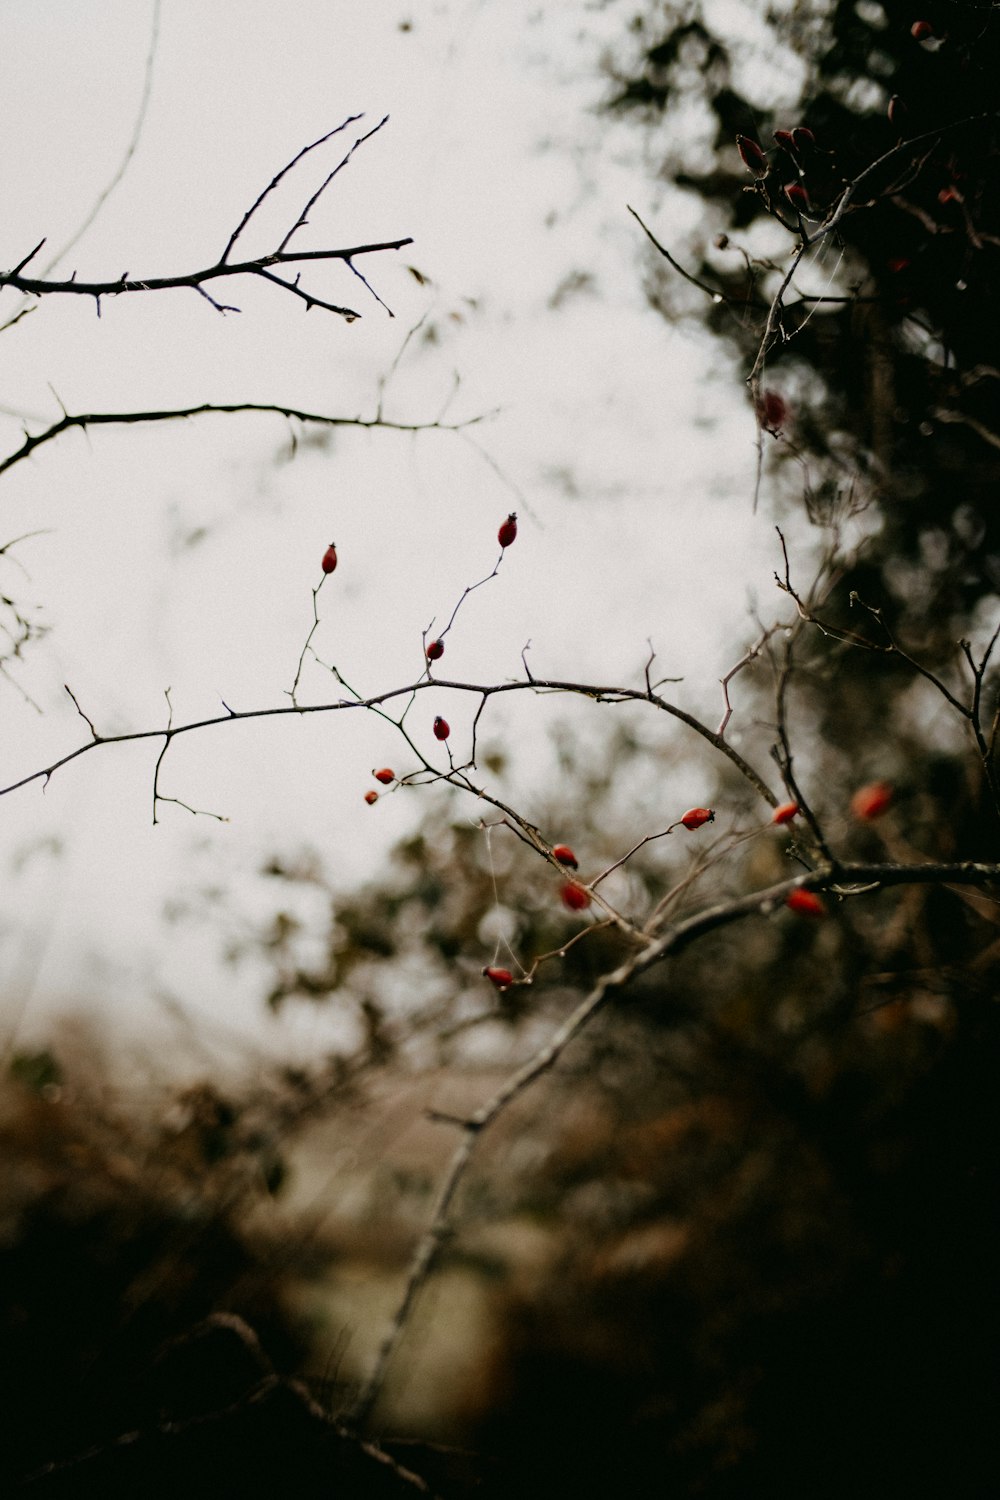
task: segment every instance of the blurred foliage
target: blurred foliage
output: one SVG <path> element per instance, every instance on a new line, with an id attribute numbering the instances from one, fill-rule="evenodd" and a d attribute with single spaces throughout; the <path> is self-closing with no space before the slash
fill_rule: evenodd
<path id="1" fill-rule="evenodd" d="M 281 1369 L 298 1368 L 309 1345 L 309 1329 L 295 1310 L 290 1288 L 323 1268 L 314 1246 L 281 1237 L 274 1217 L 260 1211 L 283 1192 L 287 1144 L 306 1120 L 346 1092 L 338 1073 L 318 1069 L 313 1078 L 282 1068 L 228 1090 L 207 1081 L 137 1097 L 123 1088 L 116 1066 L 93 1040 L 78 1032 L 47 1049 L 12 1056 L 0 1087 L 0 1442 L 5 1493 L 14 1476 L 35 1474 L 27 1493 L 168 1493 L 148 1465 L 142 1480 L 97 1472 L 89 1480 L 60 1465 L 113 1448 L 120 1435 L 211 1416 L 258 1387 L 264 1370 L 226 1353 L 217 1365 L 213 1338 L 198 1345 L 182 1382 L 160 1378 L 193 1328 L 219 1314 L 254 1328 Z M 209 1489 L 193 1470 L 184 1481 L 192 1493 L 235 1494 L 217 1472 Z M 160 1454 L 159 1464 L 180 1483 L 170 1454 Z"/>
<path id="2" fill-rule="evenodd" d="M 709 16 L 725 19 L 725 11 L 693 1 L 635 14 L 627 41 L 609 62 L 609 109 L 645 123 L 662 174 L 704 202 L 703 233 L 673 253 L 718 297 L 711 301 L 659 260 L 650 269 L 650 299 L 669 316 L 692 312 L 735 346 L 749 368 L 760 344 L 765 312 L 799 232 L 784 189 L 798 183 L 809 193 L 808 232 L 847 186 L 871 167 L 835 234 L 808 256 L 788 296 L 782 337 L 770 352 L 763 382 L 786 408 L 767 444 L 793 460 L 787 488 L 824 518 L 862 502 L 876 505 L 867 546 L 836 593 L 842 624 L 853 587 L 933 663 L 953 659 L 956 639 L 969 632 L 976 606 L 1000 588 L 1000 527 L 994 502 L 1000 467 L 1000 134 L 996 87 L 1000 56 L 1000 25 L 995 6 L 945 1 L 923 9 L 900 0 L 802 0 L 781 7 L 745 6 L 762 28 L 753 44 L 713 31 Z M 768 173 L 757 181 L 736 153 L 737 134 L 756 142 L 767 155 Z M 777 111 L 763 93 L 762 77 L 787 89 L 799 69 L 798 101 Z M 773 131 L 810 130 L 799 150 L 775 144 Z M 919 42 L 910 30 L 925 15 L 933 34 Z"/>

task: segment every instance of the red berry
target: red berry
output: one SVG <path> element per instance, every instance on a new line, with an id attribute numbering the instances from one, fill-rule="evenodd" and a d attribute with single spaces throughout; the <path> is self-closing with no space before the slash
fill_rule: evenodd
<path id="1" fill-rule="evenodd" d="M 789 909 L 801 915 L 816 917 L 822 917 L 826 915 L 826 907 L 818 895 L 810 890 L 797 887 L 788 893 L 785 903 Z"/>
<path id="2" fill-rule="evenodd" d="M 918 20 L 911 25 L 911 36 L 918 41 L 922 41 L 934 35 L 933 27 L 931 23 L 925 20 Z"/>
<path id="3" fill-rule="evenodd" d="M 782 825 L 787 823 L 794 819 L 798 814 L 800 810 L 798 804 L 794 802 L 787 802 L 776 807 L 772 815 L 771 822 L 776 825 Z"/>
<path id="4" fill-rule="evenodd" d="M 689 830 L 694 830 L 715 819 L 714 810 L 700 807 L 695 807 L 686 812 L 679 821 Z"/>
<path id="5" fill-rule="evenodd" d="M 445 649 L 444 643 L 441 639 L 436 639 L 427 644 L 425 651 L 426 658 L 431 661 L 440 659 L 443 654 Z"/>
<path id="6" fill-rule="evenodd" d="M 813 131 L 807 127 L 801 126 L 795 128 L 792 133 L 794 145 L 800 156 L 804 157 L 815 148 L 815 137 Z"/>
<path id="7" fill-rule="evenodd" d="M 447 740 L 450 734 L 450 726 L 446 720 L 440 716 L 436 716 L 433 723 L 433 731 L 434 735 L 438 740 L 443 741 Z"/>
<path id="8" fill-rule="evenodd" d="M 902 273 L 908 269 L 910 265 L 909 259 L 905 257 L 893 257 L 887 263 L 887 268 L 891 273 L 896 274 Z"/>
<path id="9" fill-rule="evenodd" d="M 379 799 L 379 793 L 373 790 L 370 790 L 365 793 L 364 800 L 369 805 L 374 805 Z"/>
<path id="10" fill-rule="evenodd" d="M 736 138 L 737 149 L 745 166 L 758 177 L 765 175 L 769 169 L 766 156 L 759 144 L 742 134 L 738 134 Z"/>
<path id="11" fill-rule="evenodd" d="M 517 537 L 517 520 L 516 513 L 509 513 L 507 518 L 500 527 L 498 533 L 498 540 L 502 549 L 511 545 Z"/>
<path id="12" fill-rule="evenodd" d="M 784 189 L 785 195 L 798 212 L 809 211 L 809 199 L 805 188 L 798 181 L 793 181 L 785 185 Z"/>
<path id="13" fill-rule="evenodd" d="M 938 201 L 943 205 L 953 201 L 959 203 L 963 201 L 962 193 L 953 183 L 940 190 L 938 194 Z"/>
<path id="14" fill-rule="evenodd" d="M 498 989 L 505 989 L 514 982 L 512 972 L 505 968 L 494 966 L 487 966 L 482 969 L 483 976 L 488 978 Z"/>
<path id="15" fill-rule="evenodd" d="M 767 390 L 761 393 L 758 405 L 758 416 L 762 426 L 769 432 L 776 433 L 782 428 L 788 415 L 788 407 L 784 399 L 777 391 Z"/>
<path id="16" fill-rule="evenodd" d="M 878 781 L 859 788 L 852 796 L 850 805 L 853 816 L 862 821 L 872 821 L 883 815 L 889 808 L 894 798 L 894 788 L 888 782 Z"/>
<path id="17" fill-rule="evenodd" d="M 324 574 L 330 574 L 336 569 L 338 560 L 336 549 L 334 544 L 330 544 L 323 556 L 321 565 Z"/>
<path id="18" fill-rule="evenodd" d="M 560 863 L 576 870 L 578 863 L 573 851 L 569 846 L 562 844 L 553 845 L 552 853 L 555 859 Z"/>
<path id="19" fill-rule="evenodd" d="M 773 138 L 778 145 L 789 152 L 794 152 L 794 140 L 792 132 L 785 130 L 777 130 L 773 132 Z"/>
<path id="20" fill-rule="evenodd" d="M 562 886 L 560 894 L 563 902 L 568 908 L 574 911 L 584 910 L 591 905 L 591 893 L 575 881 L 569 881 Z"/>
<path id="21" fill-rule="evenodd" d="M 894 94 L 890 98 L 887 109 L 888 122 L 901 130 L 905 125 L 908 113 L 907 107 L 898 94 Z"/>
<path id="22" fill-rule="evenodd" d="M 378 770 L 374 770 L 372 774 L 381 784 L 388 785 L 396 779 L 393 771 L 389 768 L 383 768 Z"/>

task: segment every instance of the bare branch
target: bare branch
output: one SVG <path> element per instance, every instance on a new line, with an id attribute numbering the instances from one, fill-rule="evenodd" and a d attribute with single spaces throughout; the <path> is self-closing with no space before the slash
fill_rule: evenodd
<path id="1" fill-rule="evenodd" d="M 460 432 L 487 419 L 492 413 L 483 414 L 452 424 L 433 421 L 412 423 L 394 422 L 377 415 L 373 418 L 330 416 L 280 404 L 242 402 L 229 404 L 207 403 L 192 407 L 133 412 L 91 413 L 67 415 L 37 435 L 29 435 L 26 431 L 23 444 L 0 462 L 0 475 L 31 455 L 35 450 L 59 437 L 68 429 L 164 422 L 211 414 L 231 415 L 245 413 L 273 414 L 314 426 L 371 429 L 377 428 L 404 433 L 431 431 Z"/>
<path id="2" fill-rule="evenodd" d="M 293 285 L 275 276 L 268 269 L 273 266 L 317 262 L 339 261 L 348 263 L 360 256 L 397 250 L 413 242 L 411 236 L 324 250 L 302 251 L 276 251 L 253 260 L 237 263 L 222 262 L 202 269 L 168 277 L 137 278 L 124 275 L 111 280 L 88 282 L 75 280 L 51 281 L 25 277 L 14 271 L 0 273 L 0 289 L 6 286 L 40 297 L 55 294 L 89 296 L 99 300 L 103 296 L 181 289 L 202 290 L 204 283 L 228 277 L 252 276 L 276 282 L 285 290 L 298 291 Z M 305 299 L 340 313 L 346 318 L 357 318 L 362 315 L 353 309 L 337 307 L 313 297 Z"/>
<path id="3" fill-rule="evenodd" d="M 571 1043 L 606 1005 L 645 971 L 679 953 L 705 935 L 755 915 L 768 915 L 780 909 L 791 890 L 828 890 L 846 898 L 883 887 L 914 883 L 986 885 L 1000 880 L 1000 865 L 967 862 L 958 864 L 894 865 L 852 865 L 795 878 L 707 909 L 673 926 L 598 980 L 594 987 L 529 1060 L 510 1074 L 492 1096 L 466 1119 L 457 1122 L 463 1135 L 446 1170 L 427 1227 L 417 1241 L 398 1306 L 378 1350 L 371 1372 L 350 1414 L 351 1426 L 361 1428 L 369 1417 L 381 1393 L 391 1363 L 406 1330 L 414 1305 L 434 1266 L 442 1244 L 450 1232 L 454 1200 L 475 1153 L 480 1138 L 516 1098 L 556 1064 Z"/>
<path id="4" fill-rule="evenodd" d="M 252 218 L 268 196 L 281 182 L 288 173 L 306 156 L 352 124 L 361 119 L 362 115 L 351 115 L 339 125 L 302 149 L 284 166 L 261 192 L 245 214 L 237 227 L 233 232 L 220 258 L 220 263 L 226 263 L 233 248 Z"/>

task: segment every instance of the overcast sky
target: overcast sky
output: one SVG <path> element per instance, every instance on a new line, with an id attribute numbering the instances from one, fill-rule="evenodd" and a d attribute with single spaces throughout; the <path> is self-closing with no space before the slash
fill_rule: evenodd
<path id="1" fill-rule="evenodd" d="M 246 254 L 270 251 L 349 143 L 387 114 L 390 122 L 355 154 L 296 239 L 308 248 L 412 236 L 414 244 L 362 266 L 394 318 L 344 268 L 306 268 L 302 284 L 363 314 L 353 325 L 256 283 L 226 286 L 241 312 L 221 316 L 192 290 L 105 300 L 48 297 L 0 339 L 0 451 L 68 411 L 122 411 L 244 399 L 370 417 L 385 379 L 383 414 L 403 423 L 499 414 L 462 434 L 346 433 L 290 456 L 291 427 L 279 417 L 209 417 L 165 427 L 67 434 L 0 478 L 0 542 L 41 530 L 0 561 L 0 590 L 34 609 L 50 631 L 0 688 L 2 784 L 39 768 L 88 737 L 62 687 L 67 684 L 102 733 L 164 724 L 168 687 L 176 720 L 287 702 L 325 546 L 335 539 L 341 564 L 322 592 L 317 649 L 365 693 L 404 683 L 419 675 L 421 632 L 494 564 L 498 523 L 515 508 L 521 531 L 496 580 L 470 598 L 448 643 L 449 673 L 479 681 L 514 677 L 529 638 L 535 672 L 596 681 L 637 681 L 652 637 L 665 673 L 684 677 L 677 700 L 716 716 L 719 677 L 751 640 L 750 600 L 773 613 L 774 534 L 767 516 L 751 515 L 755 431 L 735 374 L 694 328 L 667 326 L 644 302 L 642 234 L 625 209 L 631 202 L 669 244 L 682 244 L 697 223 L 694 206 L 657 183 L 635 132 L 600 115 L 599 56 L 627 19 L 621 5 L 425 4 L 162 0 L 146 117 L 129 167 L 88 231 L 53 273 L 85 279 L 176 274 L 212 263 L 260 190 L 301 147 L 357 112 L 365 119 L 299 165 L 245 236 Z M 225 824 L 166 806 L 151 826 L 154 745 L 101 750 L 0 802 L 5 898 L 0 920 L 0 981 L 22 1038 L 42 1033 L 52 1011 L 81 1002 L 153 1033 L 151 997 L 166 995 L 214 1022 L 308 1049 L 328 1024 L 312 1012 L 261 1022 L 259 978 L 219 970 L 220 935 L 209 926 L 163 927 L 164 905 L 221 884 L 249 917 L 267 910 L 255 873 L 265 852 L 317 846 L 343 886 L 375 874 L 388 846 L 420 816 L 418 795 L 363 805 L 372 766 L 401 760 L 390 729 L 365 715 L 231 727 L 178 741 L 165 762 L 163 792 L 226 817 Z M 155 9 L 136 0 L 4 0 L 0 91 L 4 144 L 0 263 L 13 266 L 45 235 L 36 268 L 69 240 L 120 167 L 142 100 Z M 490 735 L 516 734 L 522 765 L 549 714 L 523 703 L 490 711 Z M 469 701 L 422 699 L 427 731 L 435 711 L 468 729 Z M 306 702 L 330 697 L 330 679 L 314 667 L 302 685 Z M 676 788 L 677 802 L 698 800 L 697 778 Z M 9 290 L 0 299 L 0 323 L 20 305 Z"/>

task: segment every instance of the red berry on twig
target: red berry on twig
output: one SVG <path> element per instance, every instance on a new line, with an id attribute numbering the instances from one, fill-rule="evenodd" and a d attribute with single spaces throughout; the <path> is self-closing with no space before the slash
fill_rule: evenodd
<path id="1" fill-rule="evenodd" d="M 570 910 L 577 911 L 585 910 L 591 903 L 591 894 L 582 886 L 573 880 L 563 885 L 560 893 L 562 901 Z"/>
<path id="2" fill-rule="evenodd" d="M 794 140 L 792 132 L 787 130 L 777 130 L 773 132 L 773 137 L 776 143 L 782 148 L 791 153 L 794 153 Z"/>
<path id="3" fill-rule="evenodd" d="M 766 390 L 761 393 L 757 407 L 758 417 L 762 426 L 771 433 L 777 434 L 783 426 L 788 415 L 788 407 L 783 397 L 777 392 L 773 390 Z"/>
<path id="4" fill-rule="evenodd" d="M 444 653 L 445 648 L 443 640 L 437 639 L 427 644 L 425 651 L 426 658 L 431 661 L 438 660 Z"/>
<path id="5" fill-rule="evenodd" d="M 800 810 L 798 804 L 794 802 L 787 802 L 776 807 L 772 815 L 771 822 L 776 825 L 782 825 L 787 823 L 794 819 L 798 814 Z"/>
<path id="6" fill-rule="evenodd" d="M 912 37 L 918 41 L 923 41 L 934 36 L 934 30 L 932 24 L 926 20 L 918 20 L 912 24 L 910 29 Z"/>
<path id="7" fill-rule="evenodd" d="M 701 807 L 695 807 L 686 812 L 679 821 L 689 830 L 694 830 L 715 819 L 715 814 L 714 810 Z"/>
<path id="8" fill-rule="evenodd" d="M 322 570 L 324 574 L 330 574 L 336 569 L 338 561 L 335 545 L 331 543 L 324 554 L 322 560 Z"/>
<path id="9" fill-rule="evenodd" d="M 436 716 L 433 723 L 433 731 L 434 735 L 438 740 L 443 741 L 447 740 L 450 734 L 450 726 L 446 720 L 440 716 Z"/>
<path id="10" fill-rule="evenodd" d="M 887 109 L 888 122 L 900 130 L 904 129 L 908 113 L 907 107 L 898 94 L 894 94 L 890 98 Z"/>
<path id="11" fill-rule="evenodd" d="M 511 512 L 498 530 L 498 540 L 501 548 L 506 548 L 513 543 L 517 535 L 517 515 Z"/>
<path id="12" fill-rule="evenodd" d="M 859 788 L 852 796 L 850 805 L 853 816 L 862 821 L 872 821 L 883 815 L 888 809 L 894 798 L 894 789 L 888 782 L 878 781 Z"/>
<path id="13" fill-rule="evenodd" d="M 395 780 L 395 773 L 389 768 L 384 768 L 373 771 L 373 776 L 382 784 L 387 785 Z"/>
<path id="14" fill-rule="evenodd" d="M 562 844 L 553 845 L 552 853 L 555 859 L 560 863 L 576 870 L 578 862 L 573 851 L 569 846 Z"/>
<path id="15" fill-rule="evenodd" d="M 789 201 L 798 212 L 807 212 L 809 208 L 809 198 L 806 189 L 798 181 L 793 181 L 785 185 L 784 190 L 786 196 Z"/>
<path id="16" fill-rule="evenodd" d="M 814 132 L 808 127 L 800 126 L 793 129 L 792 136 L 794 145 L 800 156 L 804 157 L 814 150 L 816 144 Z"/>
<path id="17" fill-rule="evenodd" d="M 364 800 L 370 806 L 375 804 L 379 799 L 379 793 L 373 790 L 370 790 L 365 793 Z"/>
<path id="18" fill-rule="evenodd" d="M 754 175 L 760 177 L 766 175 L 769 169 L 766 156 L 759 144 L 742 134 L 738 134 L 736 138 L 737 149 L 744 164 Z"/>
<path id="19" fill-rule="evenodd" d="M 810 890 L 799 888 L 795 888 L 787 894 L 785 903 L 788 908 L 797 914 L 815 917 L 822 917 L 826 915 L 826 907 L 818 895 Z"/>
<path id="20" fill-rule="evenodd" d="M 482 969 L 483 976 L 487 978 L 499 989 L 505 989 L 513 983 L 513 975 L 507 968 L 493 966 L 487 966 Z"/>

